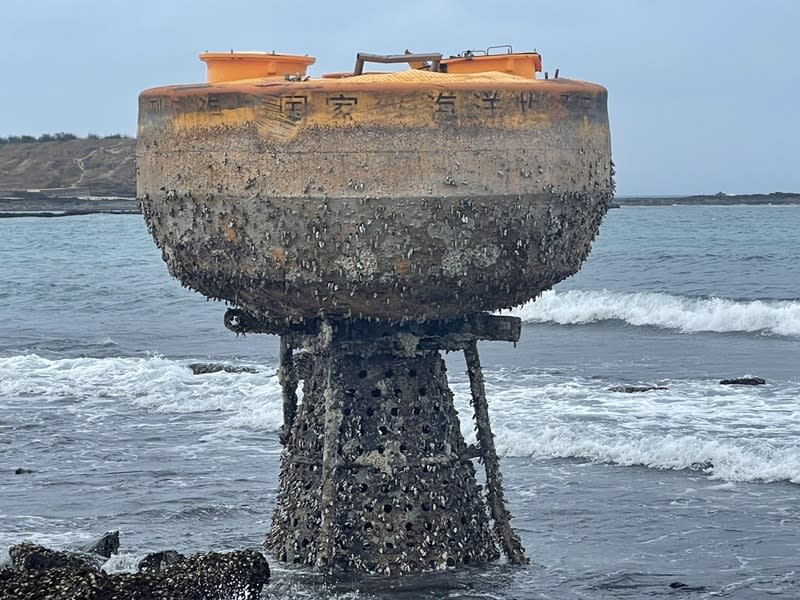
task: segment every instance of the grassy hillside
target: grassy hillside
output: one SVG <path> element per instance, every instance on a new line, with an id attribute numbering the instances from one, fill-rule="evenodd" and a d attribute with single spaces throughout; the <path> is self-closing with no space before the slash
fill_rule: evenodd
<path id="1" fill-rule="evenodd" d="M 0 145 L 0 194 L 13 190 L 21 190 L 59 188 L 74 188 L 78 195 L 135 197 L 135 140 L 127 138 L 113 139 L 76 139 L 19 143 L 8 143 Z"/>

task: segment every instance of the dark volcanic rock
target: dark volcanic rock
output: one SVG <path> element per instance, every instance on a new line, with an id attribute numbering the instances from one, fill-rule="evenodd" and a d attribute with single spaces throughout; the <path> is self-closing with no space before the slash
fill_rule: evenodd
<path id="1" fill-rule="evenodd" d="M 234 598 L 246 600 L 257 600 L 270 575 L 269 565 L 263 555 L 256 550 L 241 550 L 223 554 L 215 553 L 199 554 L 165 566 L 165 556 L 180 556 L 177 552 L 169 551 L 149 556 L 162 555 L 160 559 L 151 561 L 157 567 L 153 570 L 144 570 L 137 573 L 121 573 L 107 574 L 94 567 L 83 565 L 75 553 L 59 552 L 31 544 L 19 544 L 11 548 L 10 553 L 16 569 L 0 569 L 0 598 L 51 600 L 120 600 L 134 599 L 151 600 L 172 599 L 217 600 L 223 598 Z"/>
<path id="2" fill-rule="evenodd" d="M 260 596 L 263 586 L 270 578 L 270 570 L 266 560 L 260 552 L 253 550 L 239 550 L 228 553 L 216 553 L 198 554 L 172 564 L 160 571 L 144 571 L 134 574 L 127 574 L 126 580 L 120 590 L 130 594 L 130 598 L 139 590 L 151 589 L 155 598 L 195 598 L 199 599 L 238 598 L 249 600 L 255 600 Z"/>
<path id="3" fill-rule="evenodd" d="M 704 461 L 697 461 L 690 464 L 689 469 L 695 471 L 708 471 L 714 468 L 713 462 L 709 459 Z"/>
<path id="4" fill-rule="evenodd" d="M 689 586 L 688 584 L 678 581 L 676 581 L 669 584 L 669 588 L 675 590 L 680 590 L 686 592 L 703 591 L 707 590 L 705 586 Z"/>
<path id="5" fill-rule="evenodd" d="M 45 570 L 24 571 L 12 569 L 0 569 L 0 598 L 12 600 L 109 600 L 123 597 L 114 595 L 115 589 L 111 576 L 101 571 L 92 569 L 53 568 Z M 129 598 L 144 598 L 141 596 L 132 596 Z"/>
<path id="6" fill-rule="evenodd" d="M 180 562 L 186 559 L 185 555 L 173 550 L 168 550 L 149 554 L 137 564 L 138 571 L 145 571 L 156 572 L 164 570 L 169 566 L 175 563 Z"/>
<path id="7" fill-rule="evenodd" d="M 85 545 L 80 548 L 83 552 L 99 555 L 106 558 L 110 558 L 112 554 L 117 554 L 119 547 L 119 530 L 116 531 L 106 532 L 102 537 L 90 543 Z"/>
<path id="8" fill-rule="evenodd" d="M 667 390 L 668 388 L 664 386 L 616 386 L 614 387 L 608 388 L 608 391 L 622 393 L 639 393 L 658 390 Z"/>
<path id="9" fill-rule="evenodd" d="M 12 562 L 17 569 L 27 571 L 46 570 L 56 568 L 63 568 L 77 570 L 98 569 L 104 561 L 97 554 L 85 554 L 80 552 L 60 551 L 52 550 L 45 547 L 30 543 L 22 543 L 10 547 L 9 552 Z"/>
<path id="10" fill-rule="evenodd" d="M 189 365 L 189 367 L 195 375 L 206 374 L 224 371 L 224 372 L 235 373 L 257 373 L 258 371 L 252 367 L 236 366 L 228 365 L 217 363 L 193 363 Z"/>
<path id="11" fill-rule="evenodd" d="M 741 378 L 724 379 L 720 381 L 720 385 L 762 385 L 766 384 L 765 378 L 757 377 L 739 377 Z"/>

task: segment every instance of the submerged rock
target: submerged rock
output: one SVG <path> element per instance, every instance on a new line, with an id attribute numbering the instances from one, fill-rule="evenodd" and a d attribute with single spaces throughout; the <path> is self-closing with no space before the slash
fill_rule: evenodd
<path id="1" fill-rule="evenodd" d="M 86 569 L 97 570 L 104 561 L 100 555 L 80 552 L 52 550 L 42 546 L 26 542 L 9 547 L 9 553 L 13 566 L 17 569 L 25 571 L 32 571 L 47 570 L 57 568 L 63 568 L 75 570 L 82 570 Z"/>
<path id="2" fill-rule="evenodd" d="M 720 385 L 762 385 L 766 384 L 766 380 L 760 377 L 747 376 L 747 377 L 734 378 L 730 379 L 724 379 L 720 381 Z"/>
<path id="3" fill-rule="evenodd" d="M 107 532 L 98 539 L 81 547 L 80 550 L 84 552 L 98 555 L 106 558 L 110 558 L 112 554 L 117 554 L 119 547 L 119 530 Z"/>
<path id="4" fill-rule="evenodd" d="M 675 590 L 680 590 L 686 592 L 703 591 L 707 590 L 705 586 L 691 586 L 685 583 L 678 581 L 676 581 L 669 584 L 668 588 Z"/>
<path id="5" fill-rule="evenodd" d="M 235 366 L 218 363 L 193 363 L 189 365 L 189 367 L 195 375 L 215 373 L 216 372 L 241 373 L 255 373 L 259 372 L 255 368 L 242 366 Z"/>
<path id="6" fill-rule="evenodd" d="M 624 393 L 639 393 L 651 391 L 662 390 L 667 390 L 668 388 L 664 386 L 616 386 L 607 389 L 611 392 Z"/>
<path id="7" fill-rule="evenodd" d="M 172 564 L 183 561 L 187 558 L 184 555 L 174 550 L 168 550 L 149 554 L 137 564 L 138 571 L 153 571 L 157 572 L 165 569 Z"/>
<path id="8" fill-rule="evenodd" d="M 703 461 L 696 461 L 690 464 L 689 469 L 693 471 L 702 471 L 706 472 L 711 470 L 714 468 L 714 464 L 712 460 L 708 459 Z"/>

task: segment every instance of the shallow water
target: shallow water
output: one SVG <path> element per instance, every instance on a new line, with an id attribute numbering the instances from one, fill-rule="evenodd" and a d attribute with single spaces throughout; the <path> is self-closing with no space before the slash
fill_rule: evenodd
<path id="1" fill-rule="evenodd" d="M 629 598 L 658 597 L 795 598 L 800 596 L 800 301 L 800 207 L 691 207 L 625 208 L 610 212 L 585 269 L 538 301 L 514 311 L 526 321 L 519 346 L 489 342 L 481 347 L 493 422 L 512 514 L 533 563 L 522 569 L 500 564 L 463 572 L 387 581 L 373 578 L 334 581 L 271 561 L 275 575 L 267 593 L 270 597 L 449 598 Z M 260 545 L 268 528 L 278 474 L 281 407 L 277 378 L 277 340 L 270 336 L 235 337 L 222 326 L 223 304 L 208 302 L 171 280 L 139 217 L 106 215 L 55 219 L 15 219 L 0 222 L 0 475 L 0 548 L 28 539 L 60 547 L 90 539 L 108 529 L 121 529 L 122 554 L 108 562 L 107 570 L 130 570 L 146 552 L 170 547 L 186 552 Z M 466 438 L 473 438 L 463 358 L 450 353 L 447 366 Z M 257 367 L 258 373 L 192 375 L 189 362 L 220 361 Z M 718 380 L 747 374 L 766 377 L 767 386 L 721 387 Z M 619 394 L 608 388 L 630 384 L 658 384 L 669 389 L 639 394 Z M 35 471 L 14 476 L 17 466 Z"/>

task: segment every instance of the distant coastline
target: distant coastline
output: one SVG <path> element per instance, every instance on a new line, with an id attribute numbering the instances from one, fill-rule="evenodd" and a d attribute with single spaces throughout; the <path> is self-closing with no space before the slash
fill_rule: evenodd
<path id="1" fill-rule="evenodd" d="M 774 192 L 759 194 L 728 194 L 720 193 L 709 195 L 672 196 L 619 196 L 614 199 L 615 205 L 620 207 L 629 206 L 659 206 L 682 205 L 775 205 L 800 204 L 800 193 L 788 192 Z"/>
<path id="2" fill-rule="evenodd" d="M 119 135 L 79 138 L 71 134 L 60 133 L 38 136 L 19 136 L 0 139 L 0 218 L 30 216 L 52 217 L 100 213 L 139 213 L 135 197 L 135 139 Z M 722 193 L 707 195 L 669 196 L 617 196 L 611 207 L 690 205 L 773 205 L 800 204 L 800 192 L 771 192 L 773 193 L 731 195 Z"/>
<path id="3" fill-rule="evenodd" d="M 92 214 L 135 214 L 140 212 L 136 199 L 125 197 L 50 196 L 45 193 L 25 191 L 10 195 L 5 192 L 0 193 L 0 218 L 25 217 L 56 217 Z"/>
<path id="4" fill-rule="evenodd" d="M 60 188 L 56 190 L 0 190 L 0 219 L 18 217 L 56 217 L 95 214 L 139 214 L 140 209 L 135 198 L 131 197 L 88 196 L 85 191 L 77 189 Z M 800 205 L 800 193 L 791 193 L 774 192 L 767 194 L 670 196 L 656 197 L 616 197 L 609 208 L 640 207 L 652 207 L 682 205 L 729 206 L 740 205 Z"/>
<path id="5" fill-rule="evenodd" d="M 135 139 L 118 136 L 78 138 L 66 133 L 56 140 L 49 140 L 26 141 L 33 136 L 19 136 L 20 141 L 0 143 L 0 198 L 21 198 L 29 202 L 39 198 L 66 198 L 101 197 L 130 198 L 135 196 Z"/>

